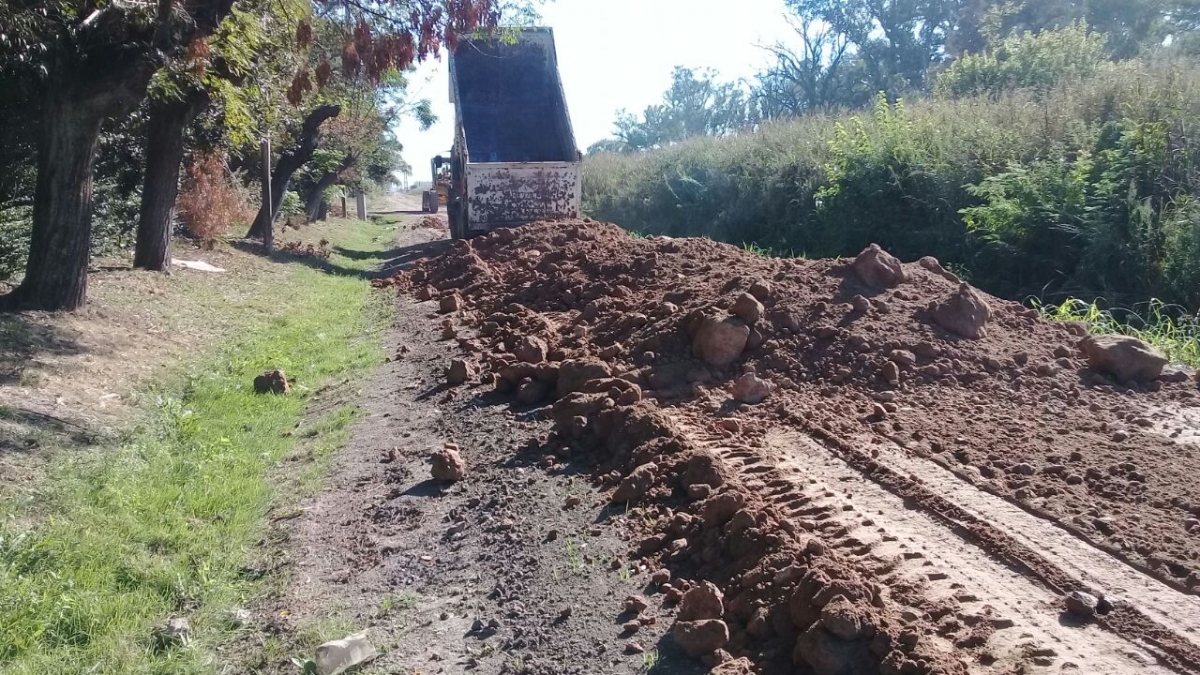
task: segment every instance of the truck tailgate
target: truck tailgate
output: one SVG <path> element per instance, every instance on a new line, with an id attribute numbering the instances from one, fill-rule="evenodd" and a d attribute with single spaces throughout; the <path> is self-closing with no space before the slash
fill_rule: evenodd
<path id="1" fill-rule="evenodd" d="M 490 230 L 495 227 L 535 221 L 545 219 L 578 217 L 581 203 L 581 164 L 577 162 L 530 162 L 526 163 L 479 163 L 466 165 L 466 206 L 467 226 L 470 231 Z"/>

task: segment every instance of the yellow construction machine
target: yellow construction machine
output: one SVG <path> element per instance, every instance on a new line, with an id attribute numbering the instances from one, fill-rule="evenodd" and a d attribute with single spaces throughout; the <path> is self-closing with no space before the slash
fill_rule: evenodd
<path id="1" fill-rule="evenodd" d="M 429 213 L 438 213 L 441 206 L 448 204 L 449 200 L 451 183 L 451 163 L 448 156 L 438 155 L 431 160 L 433 188 L 422 193 L 422 211 Z"/>

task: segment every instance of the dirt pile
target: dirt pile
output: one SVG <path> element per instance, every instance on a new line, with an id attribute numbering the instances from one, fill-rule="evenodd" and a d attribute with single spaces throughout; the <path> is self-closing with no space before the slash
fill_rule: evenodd
<path id="1" fill-rule="evenodd" d="M 768 427 L 797 423 L 835 445 L 889 443 L 955 471 L 979 487 L 1045 516 L 1181 590 L 1200 586 L 1200 540 L 1188 532 L 1200 512 L 1197 447 L 1181 441 L 1178 411 L 1197 407 L 1196 385 L 1170 371 L 1117 372 L 1077 346 L 1086 333 L 1079 325 L 1046 323 L 1021 305 L 992 298 L 965 284 L 931 258 L 905 265 L 875 246 L 851 262 L 771 259 L 705 240 L 635 239 L 614 226 L 585 221 L 546 223 L 490 233 L 423 264 L 391 281 L 472 329 L 455 338 L 465 354 L 451 376 L 493 386 L 530 405 L 552 402 L 562 455 L 585 451 L 620 501 L 637 503 L 658 514 L 637 553 L 676 570 L 676 577 L 714 581 L 724 595 L 722 615 L 678 623 L 675 639 L 715 664 L 743 654 L 762 664 L 803 664 L 818 673 L 962 672 L 958 657 L 930 647 L 945 629 L 927 618 L 900 617 L 869 571 L 857 566 L 761 496 L 774 488 L 770 472 L 749 478 L 727 475 L 721 462 L 693 441 L 697 429 L 751 449 Z M 661 584 L 664 598 L 680 600 L 700 586 L 684 581 Z M 966 654 L 986 640 L 962 626 L 964 638 L 954 643 Z"/>

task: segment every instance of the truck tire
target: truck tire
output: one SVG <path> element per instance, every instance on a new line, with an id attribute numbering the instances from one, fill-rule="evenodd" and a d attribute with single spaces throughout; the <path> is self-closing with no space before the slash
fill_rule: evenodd
<path id="1" fill-rule="evenodd" d="M 428 200 L 428 192 L 421 192 L 421 210 L 423 213 L 427 213 L 429 209 Z"/>
<path id="2" fill-rule="evenodd" d="M 461 205 L 462 204 L 452 201 L 446 205 L 449 223 L 449 227 L 452 239 L 458 240 L 466 238 Z"/>

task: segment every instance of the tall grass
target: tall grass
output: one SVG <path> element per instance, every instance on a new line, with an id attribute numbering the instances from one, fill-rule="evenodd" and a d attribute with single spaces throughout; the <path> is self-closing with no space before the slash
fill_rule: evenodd
<path id="1" fill-rule="evenodd" d="M 1051 320 L 1080 322 L 1086 325 L 1093 334 L 1104 334 L 1125 335 L 1138 338 L 1160 349 L 1174 363 L 1200 368 L 1200 320 L 1186 315 L 1181 318 L 1177 308 L 1171 308 L 1158 301 L 1149 302 L 1143 312 L 1129 311 L 1117 312 L 1101 308 L 1097 303 L 1071 298 L 1057 304 L 1044 304 L 1035 302 L 1035 306 L 1044 318 Z"/>
<path id="2" fill-rule="evenodd" d="M 928 254 L 965 271 L 982 289 L 1014 299 L 1035 295 L 1058 303 L 1070 297 L 1106 297 L 1127 306 L 1156 297 L 1192 310 L 1200 306 L 1200 210 L 1195 206 L 1200 184 L 1200 144 L 1193 127 L 1200 114 L 1200 66 L 1190 62 L 1149 60 L 1106 65 L 1097 76 L 1051 89 L 972 98 L 877 104 L 873 111 L 854 115 L 816 116 L 765 125 L 751 133 L 721 138 L 698 138 L 650 153 L 589 156 L 584 165 L 585 212 L 647 234 L 696 235 L 817 257 L 849 256 L 874 241 L 909 261 Z"/>

